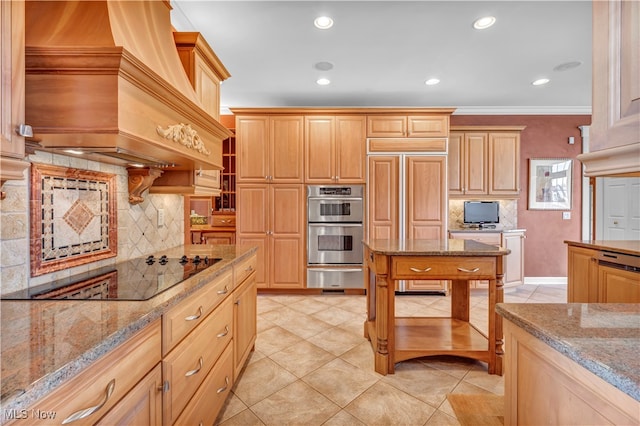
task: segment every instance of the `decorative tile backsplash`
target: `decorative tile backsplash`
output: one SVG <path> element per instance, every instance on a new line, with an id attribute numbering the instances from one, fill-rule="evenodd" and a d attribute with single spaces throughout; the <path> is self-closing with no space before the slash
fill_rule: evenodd
<path id="1" fill-rule="evenodd" d="M 517 209 L 518 207 L 517 200 L 499 200 L 499 220 L 501 228 L 517 228 Z M 456 200 L 449 200 L 449 228 L 461 228 L 463 225 L 463 212 L 464 200 L 454 199 Z"/>
<path id="2" fill-rule="evenodd" d="M 20 181 L 7 181 L 3 187 L 8 196 L 0 204 L 0 292 L 4 294 L 41 284 L 135 257 L 144 256 L 183 244 L 184 227 L 183 220 L 184 203 L 182 195 L 157 195 L 145 193 L 145 201 L 137 205 L 130 205 L 128 201 L 128 179 L 126 169 L 123 167 L 38 151 L 28 158 L 31 162 L 116 174 L 117 219 L 118 237 L 117 257 L 103 260 L 35 277 L 30 277 L 30 264 L 29 260 L 30 246 L 29 240 L 30 198 L 28 187 L 30 171 L 26 169 L 24 179 Z M 160 208 L 164 214 L 164 225 L 159 227 L 157 220 Z M 82 226 L 82 219 L 77 216 L 69 219 L 76 226 Z"/>

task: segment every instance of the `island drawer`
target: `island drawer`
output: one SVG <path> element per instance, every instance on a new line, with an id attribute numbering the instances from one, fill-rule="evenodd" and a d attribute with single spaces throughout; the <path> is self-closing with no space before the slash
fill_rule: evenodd
<path id="1" fill-rule="evenodd" d="M 393 257 L 391 271 L 391 279 L 465 279 L 469 280 L 486 279 L 495 278 L 496 262 L 495 257 L 441 257 L 429 257 L 429 258 L 410 256 Z"/>
<path id="2" fill-rule="evenodd" d="M 249 258 L 234 266 L 235 279 L 235 283 L 234 287 L 238 286 L 252 273 L 256 270 L 257 264 L 257 256 L 251 256 Z"/>
<path id="3" fill-rule="evenodd" d="M 208 314 L 228 296 L 233 288 L 233 271 L 230 269 L 217 277 L 203 289 L 193 294 L 181 302 L 163 315 L 162 320 L 163 335 L 162 344 L 162 352 L 164 356 L 181 340 L 192 330 L 206 318 Z"/>

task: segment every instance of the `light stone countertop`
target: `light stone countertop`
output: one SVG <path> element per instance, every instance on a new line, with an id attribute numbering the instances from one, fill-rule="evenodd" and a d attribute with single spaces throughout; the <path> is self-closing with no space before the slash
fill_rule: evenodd
<path id="1" fill-rule="evenodd" d="M 498 227 L 494 228 L 485 228 L 459 227 L 454 228 L 450 228 L 448 232 L 459 233 L 505 233 L 524 232 L 527 230 L 523 228 L 513 228 L 509 227 L 499 228 Z"/>
<path id="2" fill-rule="evenodd" d="M 510 254 L 510 250 L 488 244 L 478 242 L 473 240 L 453 239 L 432 240 L 428 239 L 387 240 L 381 239 L 376 239 L 363 242 L 372 252 L 388 255 L 431 256 L 498 256 Z"/>
<path id="3" fill-rule="evenodd" d="M 608 251 L 627 254 L 631 255 L 640 256 L 640 241 L 636 240 L 592 240 L 572 241 L 566 240 L 564 241 L 567 245 L 599 250 Z"/>
<path id="4" fill-rule="evenodd" d="M 112 350 L 149 324 L 186 297 L 210 283 L 213 279 L 256 252 L 257 247 L 226 245 L 191 245 L 172 248 L 156 255 L 166 254 L 171 257 L 179 257 L 184 254 L 214 257 L 223 259 L 190 278 L 145 301 L 54 300 L 13 301 L 4 299 L 0 303 L 0 361 L 1 365 L 0 402 L 3 411 L 14 409 L 25 409 L 104 355 Z"/>
<path id="5" fill-rule="evenodd" d="M 497 313 L 594 374 L 640 402 L 640 304 L 619 304 L 615 303 L 601 304 L 572 303 L 568 304 L 533 304 L 501 303 L 496 305 Z"/>

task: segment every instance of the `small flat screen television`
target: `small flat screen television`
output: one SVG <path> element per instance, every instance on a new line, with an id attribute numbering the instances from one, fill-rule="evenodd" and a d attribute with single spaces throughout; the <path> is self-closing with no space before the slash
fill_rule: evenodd
<path id="1" fill-rule="evenodd" d="M 476 225 L 495 224 L 499 223 L 499 202 L 495 201 L 465 201 L 464 204 L 463 220 L 464 224 L 472 224 Z"/>

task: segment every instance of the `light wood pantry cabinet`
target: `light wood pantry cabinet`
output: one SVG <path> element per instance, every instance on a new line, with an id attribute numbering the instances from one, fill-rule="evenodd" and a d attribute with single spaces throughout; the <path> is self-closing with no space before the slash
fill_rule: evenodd
<path id="1" fill-rule="evenodd" d="M 435 110 L 430 114 L 422 114 L 418 115 L 410 114 L 399 114 L 367 115 L 367 137 L 372 138 L 417 138 L 446 137 L 449 132 L 449 116 L 452 110 L 441 110 L 442 114 Z"/>
<path id="2" fill-rule="evenodd" d="M 314 184 L 325 183 L 365 183 L 366 137 L 366 117 L 356 115 L 320 116 L 306 115 L 305 120 L 305 182 Z"/>
<path id="3" fill-rule="evenodd" d="M 518 197 L 520 190 L 520 133 L 525 126 L 503 126 L 489 127 L 467 126 L 452 126 L 449 137 L 448 154 L 448 174 L 449 196 L 453 198 L 473 198 L 480 197 L 484 198 L 505 199 Z"/>
<path id="4" fill-rule="evenodd" d="M 237 228 L 238 235 L 237 240 L 239 244 L 257 245 L 259 249 L 256 275 L 257 287 L 262 288 L 287 288 L 292 289 L 305 287 L 306 248 L 305 243 L 306 205 L 304 184 L 239 184 L 237 189 L 238 195 Z"/>
<path id="5" fill-rule="evenodd" d="M 598 176 L 640 173 L 640 164 L 638 160 L 640 153 L 640 142 L 637 131 L 640 127 L 640 36 L 638 32 L 640 25 L 640 3 L 636 1 L 592 1 L 593 31 L 593 50 L 592 119 L 589 135 L 590 152 L 578 155 L 578 159 L 584 163 L 586 176 Z"/>
<path id="6" fill-rule="evenodd" d="M 19 135 L 17 130 L 21 124 L 25 124 L 25 1 L 3 1 L 0 5 L 0 130 L 1 137 L 0 150 L 0 189 L 6 180 L 22 180 L 24 171 L 30 164 L 24 160 L 25 154 L 25 142 L 24 137 Z M 5 193 L 0 191 L 0 199 L 5 198 Z"/>
<path id="7" fill-rule="evenodd" d="M 415 155 L 408 153 L 396 155 L 368 155 L 368 239 L 390 239 L 407 238 L 440 239 L 446 237 L 447 208 L 445 184 L 446 176 L 446 155 Z M 447 281 L 407 281 L 403 290 L 414 291 L 428 291 L 447 292 Z"/>
<path id="8" fill-rule="evenodd" d="M 496 231 L 492 232 L 486 231 L 471 232 L 467 231 L 449 231 L 450 238 L 458 239 L 473 240 L 487 244 L 504 247 L 511 251 L 509 255 L 505 256 L 503 265 L 504 273 L 503 283 L 506 288 L 524 284 L 524 239 L 526 238 L 524 230 L 512 230 L 508 231 Z M 474 280 L 470 282 L 470 288 L 488 288 L 488 281 L 484 280 Z"/>
<path id="9" fill-rule="evenodd" d="M 236 143 L 237 179 L 238 183 L 304 183 L 304 121 L 302 115 L 280 115 L 276 116 L 260 115 L 245 116 L 236 112 Z"/>

